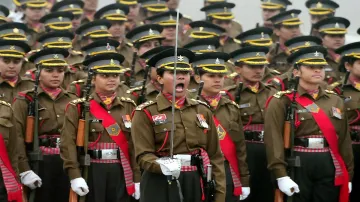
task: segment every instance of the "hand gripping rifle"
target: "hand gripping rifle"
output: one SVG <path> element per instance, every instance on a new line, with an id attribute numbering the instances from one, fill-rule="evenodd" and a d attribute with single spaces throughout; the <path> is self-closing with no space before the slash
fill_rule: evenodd
<path id="1" fill-rule="evenodd" d="M 137 105 L 139 105 L 147 101 L 145 96 L 146 84 L 147 80 L 149 76 L 149 74 L 148 76 L 151 67 L 148 65 L 147 64 L 145 68 L 145 72 L 144 76 L 141 90 L 140 95 L 137 102 Z"/>
<path id="2" fill-rule="evenodd" d="M 294 149 L 295 132 L 296 128 L 295 123 L 295 117 L 297 106 L 296 100 L 297 90 L 299 83 L 299 77 L 295 77 L 294 79 L 294 83 L 293 96 L 290 104 L 287 109 L 286 114 L 286 120 L 284 126 L 284 134 L 283 138 L 286 157 L 286 160 L 288 164 L 288 168 L 287 168 L 289 176 L 293 181 L 295 177 L 295 167 L 300 167 L 301 163 L 300 162 L 300 158 L 299 156 L 295 156 Z M 283 200 L 283 194 L 281 191 L 277 189 L 275 193 L 275 202 L 282 202 Z M 293 201 L 293 198 L 288 196 L 286 201 Z"/>
<path id="3" fill-rule="evenodd" d="M 39 103 L 38 96 L 39 78 L 41 70 L 39 65 L 37 65 L 36 75 L 34 87 L 34 93 L 33 100 L 29 104 L 28 109 L 28 113 L 26 129 L 25 142 L 28 143 L 32 143 L 32 151 L 29 152 L 29 157 L 31 164 L 32 169 L 37 175 L 39 172 L 39 162 L 43 160 L 43 156 L 39 146 Z M 30 202 L 34 202 L 35 200 L 35 196 L 36 190 L 32 190 L 30 194 L 29 201 Z"/>
<path id="4" fill-rule="evenodd" d="M 90 117 L 90 106 L 89 99 L 92 86 L 92 77 L 94 73 L 93 70 L 89 69 L 88 74 L 86 85 L 83 91 L 84 91 L 84 102 L 82 103 L 81 110 L 81 117 L 79 120 L 78 124 L 78 128 L 76 142 L 78 153 L 77 151 L 79 158 L 79 162 L 82 168 L 82 176 L 87 182 L 88 174 L 88 168 L 90 165 L 90 156 L 88 153 L 88 145 Z M 70 189 L 70 191 L 69 202 L 77 202 L 77 194 Z M 80 196 L 80 202 L 85 202 L 86 196 L 82 196 L 81 198 Z"/>

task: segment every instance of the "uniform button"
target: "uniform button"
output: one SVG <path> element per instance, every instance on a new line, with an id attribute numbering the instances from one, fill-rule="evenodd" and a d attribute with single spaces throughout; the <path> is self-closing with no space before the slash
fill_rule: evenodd
<path id="1" fill-rule="evenodd" d="M 262 112 L 265 110 L 261 109 L 261 113 Z"/>
<path id="2" fill-rule="evenodd" d="M 185 127 L 184 129 L 187 130 L 189 128 Z"/>
<path id="3" fill-rule="evenodd" d="M 58 132 L 61 132 L 61 129 L 58 129 Z"/>
<path id="4" fill-rule="evenodd" d="M 164 128 L 163 131 L 167 131 L 167 128 Z"/>
<path id="5" fill-rule="evenodd" d="M 109 115 L 111 112 L 112 111 L 108 111 Z"/>
<path id="6" fill-rule="evenodd" d="M 244 113 L 245 117 L 247 114 L 248 113 Z"/>
<path id="7" fill-rule="evenodd" d="M 60 116 L 60 115 L 56 115 L 58 119 Z"/>
<path id="8" fill-rule="evenodd" d="M 326 75 L 326 78 L 330 78 L 329 74 L 327 77 Z"/>
<path id="9" fill-rule="evenodd" d="M 305 120 L 305 118 L 303 117 L 301 117 L 301 120 Z"/>
<path id="10" fill-rule="evenodd" d="M 95 132 L 95 129 L 90 130 L 93 132 Z"/>
<path id="11" fill-rule="evenodd" d="M 350 109 L 351 108 L 347 108 L 348 112 Z"/>
<path id="12" fill-rule="evenodd" d="M 39 116 L 39 120 L 42 120 L 44 118 L 40 117 Z"/>

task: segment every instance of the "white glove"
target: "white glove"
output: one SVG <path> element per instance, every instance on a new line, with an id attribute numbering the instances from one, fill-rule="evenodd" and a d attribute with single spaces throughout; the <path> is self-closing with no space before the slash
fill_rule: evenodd
<path id="1" fill-rule="evenodd" d="M 71 186 L 72 190 L 80 196 L 85 196 L 89 191 L 88 185 L 87 185 L 86 181 L 82 178 L 77 178 L 70 181 L 71 182 Z"/>
<path id="2" fill-rule="evenodd" d="M 349 193 L 353 192 L 352 191 L 352 182 L 350 182 L 348 183 Z"/>
<path id="3" fill-rule="evenodd" d="M 31 170 L 27 171 L 24 172 L 20 174 L 21 183 L 25 185 L 31 189 L 34 189 L 38 187 L 41 187 L 42 183 L 42 181 L 40 177 Z"/>
<path id="4" fill-rule="evenodd" d="M 140 183 L 135 183 L 135 193 L 131 195 L 135 198 L 135 200 L 139 200 L 140 198 Z"/>
<path id="5" fill-rule="evenodd" d="M 240 196 L 240 200 L 244 200 L 249 196 L 250 192 L 250 187 L 242 187 L 242 194 Z"/>
<path id="6" fill-rule="evenodd" d="M 278 186 L 280 190 L 288 196 L 292 196 L 295 193 L 299 193 L 300 191 L 299 187 L 294 181 L 289 178 L 291 177 L 285 176 L 287 177 L 282 177 L 277 179 Z"/>
<path id="7" fill-rule="evenodd" d="M 180 174 L 181 168 L 181 160 L 179 159 L 172 159 L 168 157 L 163 157 L 156 160 L 156 162 L 160 164 L 161 170 L 163 174 L 167 176 L 171 176 L 175 178 L 175 179 L 179 179 L 178 178 Z"/>

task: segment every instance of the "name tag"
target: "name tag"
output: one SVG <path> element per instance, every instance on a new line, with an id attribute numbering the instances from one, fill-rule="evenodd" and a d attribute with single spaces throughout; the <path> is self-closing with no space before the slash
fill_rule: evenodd
<path id="1" fill-rule="evenodd" d="M 252 105 L 250 103 L 247 103 L 243 104 L 239 105 L 239 106 L 241 109 L 250 107 Z"/>

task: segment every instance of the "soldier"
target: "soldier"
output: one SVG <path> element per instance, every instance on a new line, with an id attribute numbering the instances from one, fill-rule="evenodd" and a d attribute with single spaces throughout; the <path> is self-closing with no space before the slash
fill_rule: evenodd
<path id="1" fill-rule="evenodd" d="M 83 12 L 84 2 L 80 0 L 64 0 L 54 4 L 51 9 L 51 12 L 64 11 L 73 12 L 71 13 L 75 16 L 74 17 L 72 20 L 72 31 L 74 31 L 80 26 L 84 11 Z"/>
<path id="2" fill-rule="evenodd" d="M 140 11 L 140 5 L 137 0 L 119 0 L 117 1 L 121 4 L 127 5 L 129 8 L 129 12 L 127 16 L 126 29 L 126 33 L 130 31 L 138 26 L 143 25 L 142 19 L 141 19 L 139 15 Z"/>
<path id="3" fill-rule="evenodd" d="M 176 11 L 177 8 L 178 10 L 179 4 L 179 0 L 166 0 L 167 3 L 166 3 L 169 10 Z M 183 15 L 183 17 L 180 21 L 182 27 L 183 26 L 187 25 L 192 22 L 192 20 L 190 16 Z M 181 30 L 183 30 L 182 28 Z"/>
<path id="4" fill-rule="evenodd" d="M 28 28 L 27 33 L 28 43 L 31 48 L 32 46 L 32 49 L 36 49 L 35 45 L 37 39 L 41 34 L 45 32 L 45 29 L 40 20 L 44 15 L 45 17 L 45 10 L 47 5 L 47 1 L 43 0 L 36 1 L 30 0 L 19 0 L 21 4 L 21 6 L 24 10 L 24 17 L 23 22 L 27 27 Z"/>
<path id="5" fill-rule="evenodd" d="M 0 24 L 2 24 L 7 22 L 10 20 L 7 18 L 9 15 L 9 10 L 7 9 L 8 8 L 2 5 L 0 5 Z"/>
<path id="6" fill-rule="evenodd" d="M 148 24 L 136 28 L 129 32 L 126 36 L 133 44 L 134 56 L 136 56 L 131 59 L 134 60 L 130 63 L 135 65 L 134 69 L 131 65 L 132 74 L 133 78 L 129 78 L 134 80 L 129 83 L 131 88 L 135 87 L 139 87 L 142 83 L 144 76 L 146 64 L 145 60 L 140 58 L 144 53 L 152 49 L 160 46 L 162 41 L 166 38 L 161 35 L 163 30 L 162 26 L 155 24 Z"/>
<path id="7" fill-rule="evenodd" d="M 263 21 L 263 25 L 262 26 L 274 29 L 274 27 L 272 21 L 270 20 L 269 19 L 281 13 L 281 12 L 285 12 L 288 6 L 293 4 L 290 1 L 286 0 L 261 0 L 262 16 Z M 277 37 L 276 40 L 273 42 L 277 42 Z"/>
<path id="8" fill-rule="evenodd" d="M 208 6 L 204 7 L 200 10 L 206 13 L 206 20 L 210 21 L 210 22 L 223 28 L 226 30 L 228 36 L 232 38 L 236 37 L 239 34 L 243 32 L 242 25 L 241 27 L 240 23 L 234 20 L 235 16 L 234 15 L 231 11 L 235 6 L 235 4 L 226 2 L 211 4 Z"/>
<path id="9" fill-rule="evenodd" d="M 82 48 L 82 50 L 86 55 L 87 58 L 101 54 L 116 53 L 116 47 L 120 46 L 119 45 L 119 42 L 111 39 L 101 39 L 103 40 L 99 40 L 95 41 L 88 45 Z M 77 96 L 81 98 L 85 95 L 83 94 L 86 80 L 84 79 L 79 79 L 81 80 L 73 81 L 68 87 L 68 91 L 73 93 L 77 95 Z M 125 96 L 126 91 L 129 89 L 123 82 L 121 82 L 118 87 L 117 92 L 118 96 Z M 123 72 L 129 71 L 129 69 L 123 68 L 122 71 Z M 88 67 L 83 67 L 82 66 L 83 70 L 88 71 Z M 91 93 L 93 92 L 94 88 L 93 84 L 92 86 Z"/>
<path id="10" fill-rule="evenodd" d="M 310 35 L 316 36 L 320 37 L 319 32 L 313 28 L 314 24 L 315 24 L 320 21 L 329 17 L 333 17 L 335 15 L 335 11 L 339 8 L 339 6 L 336 2 L 329 0 L 308 0 L 305 5 L 309 9 L 309 13 L 311 18 L 311 23 L 312 27 L 310 31 Z"/>
<path id="11" fill-rule="evenodd" d="M 83 56 L 72 49 L 72 40 L 74 36 L 72 33 L 63 31 L 54 31 L 43 35 L 38 39 L 39 44 L 42 48 L 46 49 L 53 48 L 57 48 L 68 49 L 71 54 L 65 59 L 70 63 L 69 68 L 64 69 L 64 78 L 61 87 L 65 89 L 74 81 L 86 78 L 86 73 L 82 70 L 74 66 L 73 63 L 82 61 Z M 34 68 L 29 70 L 25 73 L 25 77 L 35 80 L 36 68 Z"/>
<path id="12" fill-rule="evenodd" d="M 279 41 L 271 47 L 268 56 L 268 60 L 270 63 L 269 68 L 275 69 L 281 73 L 285 73 L 290 67 L 286 60 L 289 54 L 286 49 L 285 44 L 286 41 L 293 38 L 301 35 L 300 25 L 302 22 L 298 16 L 302 11 L 293 9 L 279 14 L 269 19 L 274 25 L 274 33 L 279 37 Z"/>
<path id="13" fill-rule="evenodd" d="M 102 39 L 111 37 L 112 36 L 109 31 L 110 26 L 111 28 L 111 23 L 104 19 L 105 20 L 97 20 L 82 25 L 77 29 L 75 33 L 80 36 L 79 41 L 80 39 L 80 47 L 83 47 L 89 44 L 98 39 Z"/>
<path id="14" fill-rule="evenodd" d="M 192 65 L 195 69 L 196 75 L 196 79 L 198 82 L 203 81 L 204 85 L 202 91 L 198 93 L 199 97 L 198 99 L 208 104 L 213 114 L 213 118 L 218 135 L 222 152 L 225 158 L 226 188 L 226 202 L 236 202 L 240 200 L 244 200 L 250 195 L 249 179 L 250 177 L 248 167 L 246 161 L 246 149 L 242 123 L 239 105 L 229 99 L 222 97 L 220 92 L 223 87 L 225 75 L 227 72 L 226 62 L 230 56 L 224 53 L 213 52 L 197 55 L 193 61 Z"/>
<path id="15" fill-rule="evenodd" d="M 359 187 L 360 179 L 359 173 L 360 171 L 360 158 L 359 154 L 360 148 L 360 112 L 359 108 L 360 94 L 360 76 L 359 72 L 360 62 L 359 58 L 360 54 L 360 42 L 356 42 L 341 47 L 334 52 L 341 55 L 341 61 L 339 67 L 339 72 L 347 72 L 348 76 L 348 79 L 340 81 L 336 82 L 331 85 L 331 89 L 341 95 L 345 98 L 345 107 L 350 127 L 350 133 L 352 142 L 352 146 L 354 155 L 354 177 L 352 181 L 353 183 L 353 190 L 350 195 L 350 201 L 360 201 L 360 185 Z"/>
<path id="16" fill-rule="evenodd" d="M 10 104 L 4 101 L 0 101 L 1 118 L 0 127 L 0 188 L 0 201 L 5 202 L 12 201 L 19 202 L 23 201 L 22 198 L 22 189 L 21 185 L 18 180 L 18 145 L 16 133 L 15 121 L 13 111 Z"/>
<path id="17" fill-rule="evenodd" d="M 350 24 L 350 21 L 345 18 L 339 17 L 331 17 L 320 21 L 314 25 L 314 28 L 318 30 L 322 39 L 323 46 L 327 49 L 328 53 L 326 59 L 328 64 L 325 69 L 326 75 L 325 81 L 330 84 L 339 80 L 343 79 L 343 74 L 339 72 L 338 68 L 338 64 L 340 56 L 334 52 L 338 48 L 345 44 L 345 35 Z"/>
<path id="18" fill-rule="evenodd" d="M 244 124 L 244 131 L 247 151 L 249 170 L 251 174 L 250 181 L 252 195 L 251 193 L 247 201 L 274 201 L 274 188 L 273 188 L 270 174 L 267 169 L 265 152 L 265 148 L 263 140 L 264 130 L 264 112 L 266 100 L 275 93 L 275 90 L 263 83 L 261 81 L 265 72 L 265 68 L 268 63 L 266 59 L 266 54 L 269 48 L 256 46 L 249 46 L 238 50 L 230 54 L 234 62 L 240 77 L 241 83 L 227 87 L 223 92 L 224 96 L 226 96 L 231 100 L 235 101 L 239 106 L 241 119 Z"/>
<path id="19" fill-rule="evenodd" d="M 37 64 L 39 73 L 39 86 L 37 90 L 32 89 L 26 91 L 20 92 L 13 104 L 20 147 L 19 158 L 19 168 L 22 183 L 32 189 L 39 187 L 36 191 L 35 200 L 40 202 L 51 201 L 65 202 L 69 198 L 68 194 L 69 186 L 67 178 L 62 168 L 63 163 L 59 155 L 60 131 L 62 127 L 65 108 L 68 102 L 69 102 L 77 97 L 60 88 L 64 78 L 64 73 L 67 66 L 65 59 L 68 55 L 67 51 L 63 49 L 45 49 L 34 54 L 28 59 L 33 63 Z M 39 133 L 34 136 L 39 138 L 40 146 L 43 155 L 43 160 L 40 164 L 38 172 L 39 177 L 31 170 L 29 160 L 34 161 L 30 158 L 28 161 L 24 141 L 27 140 L 26 134 L 27 128 L 33 128 L 27 121 L 27 117 L 29 112 L 29 106 L 33 101 L 36 92 L 39 105 L 39 117 L 34 117 L 39 119 Z M 25 179 L 30 177 L 32 180 Z"/>
<path id="20" fill-rule="evenodd" d="M 180 40 L 177 43 L 176 39 L 176 30 L 177 16 L 177 12 L 175 11 L 167 11 L 169 12 L 164 12 L 150 17 L 145 20 L 150 24 L 157 24 L 162 25 L 163 29 L 161 33 L 164 38 L 163 42 L 162 40 L 162 45 L 167 46 L 175 46 L 175 44 L 181 42 L 181 39 L 177 39 Z M 183 14 L 179 13 L 179 20 L 182 19 L 182 15 Z"/>
<path id="21" fill-rule="evenodd" d="M 84 0 L 84 5 L 83 9 L 84 13 L 84 20 L 83 18 L 81 24 L 83 24 L 91 22 L 94 20 L 94 14 L 95 14 L 98 7 L 98 0 Z"/>
<path id="22" fill-rule="evenodd" d="M 0 70 L 1 74 L 0 81 L 0 96 L 1 100 L 11 103 L 15 97 L 19 92 L 33 88 L 33 84 L 32 80 L 26 78 L 22 78 L 19 74 L 24 62 L 24 58 L 27 52 L 30 51 L 30 47 L 24 42 L 15 40 L 2 40 L 0 47 Z"/>
<path id="23" fill-rule="evenodd" d="M 141 197 L 142 202 L 162 202 L 179 201 L 181 194 L 184 202 L 199 201 L 203 200 L 199 172 L 201 171 L 196 169 L 196 165 L 201 166 L 190 159 L 194 158 L 199 159 L 195 154 L 203 156 L 204 168 L 211 162 L 216 183 L 215 202 L 225 202 L 225 176 L 223 159 L 220 149 L 218 135 L 212 118 L 212 114 L 207 105 L 203 102 L 191 99 L 186 96 L 186 90 L 189 83 L 191 67 L 190 63 L 194 55 L 191 51 L 184 49 L 177 49 L 178 56 L 176 61 L 174 61 L 175 49 L 171 48 L 159 53 L 150 59 L 148 63 L 149 65 L 157 68 L 157 77 L 158 81 L 162 86 L 162 91 L 157 97 L 155 101 L 148 101 L 138 107 L 133 116 L 132 138 L 135 146 L 135 155 L 140 168 L 144 170 L 141 179 Z M 170 148 L 168 140 L 171 131 L 172 125 L 170 121 L 172 116 L 172 95 L 177 102 L 173 104 L 176 109 L 174 116 L 175 121 L 174 140 L 174 147 Z M 168 161 L 164 160 L 168 156 L 171 149 L 173 149 L 174 158 Z M 173 74 L 175 63 L 176 62 L 177 70 L 176 78 L 173 78 Z M 173 95 L 173 82 L 175 82 L 176 94 Z"/>
<path id="24" fill-rule="evenodd" d="M 137 104 L 141 104 L 147 101 L 155 101 L 155 100 L 157 96 L 161 91 L 161 86 L 157 79 L 156 67 L 148 67 L 146 68 L 150 68 L 149 73 L 149 82 L 144 86 L 143 82 L 142 85 L 134 88 L 130 89 L 126 92 L 130 98 L 136 102 Z M 145 63 L 155 55 L 169 48 L 173 48 L 170 46 L 161 46 L 152 49 L 144 53 L 140 56 L 141 59 L 145 61 Z"/>
<path id="25" fill-rule="evenodd" d="M 64 168 L 70 178 L 71 186 L 72 190 L 81 196 L 87 195 L 86 202 L 96 202 L 111 201 L 126 202 L 130 200 L 131 194 L 138 200 L 140 196 L 139 186 L 140 172 L 135 162 L 130 130 L 132 126 L 130 116 L 136 105 L 131 99 L 118 96 L 116 90 L 119 85 L 120 81 L 119 77 L 122 69 L 120 65 L 123 61 L 124 57 L 116 53 L 109 53 L 94 56 L 84 61 L 84 66 L 88 66 L 94 73 L 92 80 L 96 89 L 90 96 L 89 100 L 81 99 L 75 100 L 70 103 L 66 109 L 63 129 L 61 133 L 61 143 L 60 148 L 61 156 L 64 161 Z M 91 120 L 100 120 L 96 122 L 91 121 L 89 126 L 91 132 L 88 134 L 89 144 L 85 146 L 89 147 L 88 153 L 91 159 L 91 163 L 88 172 L 88 183 L 82 177 L 77 156 L 84 154 L 77 153 L 76 136 L 78 132 L 78 121 L 81 116 L 82 110 L 78 111 L 78 107 L 82 106 L 83 102 L 89 102 L 90 108 L 88 112 Z"/>
<path id="26" fill-rule="evenodd" d="M 265 130 L 264 139 L 266 147 L 268 166 L 276 178 L 279 189 L 288 196 L 292 196 L 294 201 L 299 201 L 318 202 L 322 201 L 333 202 L 347 202 L 351 191 L 351 182 L 353 175 L 353 157 L 347 117 L 344 115 L 345 109 L 343 100 L 334 92 L 325 90 L 320 84 L 326 75 L 324 69 L 327 63 L 325 59 L 326 49 L 320 46 L 315 46 L 301 49 L 291 54 L 288 61 L 294 65 L 294 75 L 299 78 L 298 87 L 294 87 L 295 90 L 283 91 L 279 92 L 269 99 L 267 109 L 265 116 Z M 284 127 L 286 121 L 291 121 L 291 128 L 290 132 L 294 135 L 285 134 Z M 285 155 L 284 145 L 293 151 L 293 155 Z M 287 166 L 290 166 L 291 173 L 287 173 Z M 286 114 L 293 118 L 286 119 Z M 293 180 L 288 176 L 293 176 Z M 294 162 L 290 159 L 296 159 Z"/>
<path id="27" fill-rule="evenodd" d="M 67 11 L 60 11 L 56 12 L 53 12 L 46 15 L 40 19 L 40 21 L 45 27 L 46 32 L 55 31 L 72 31 L 72 21 L 74 17 L 74 16 L 71 12 Z"/>
<path id="28" fill-rule="evenodd" d="M 291 39 L 285 42 L 285 46 L 287 47 L 287 51 L 291 53 L 299 50 L 300 49 L 312 46 L 321 46 L 322 42 L 323 41 L 319 38 L 314 36 L 300 36 Z M 284 91 L 290 89 L 291 89 L 291 81 L 293 81 L 293 72 L 294 68 L 290 67 L 286 72 L 281 75 L 274 77 L 270 79 L 266 80 L 266 83 L 270 84 L 275 88 L 280 91 Z"/>

